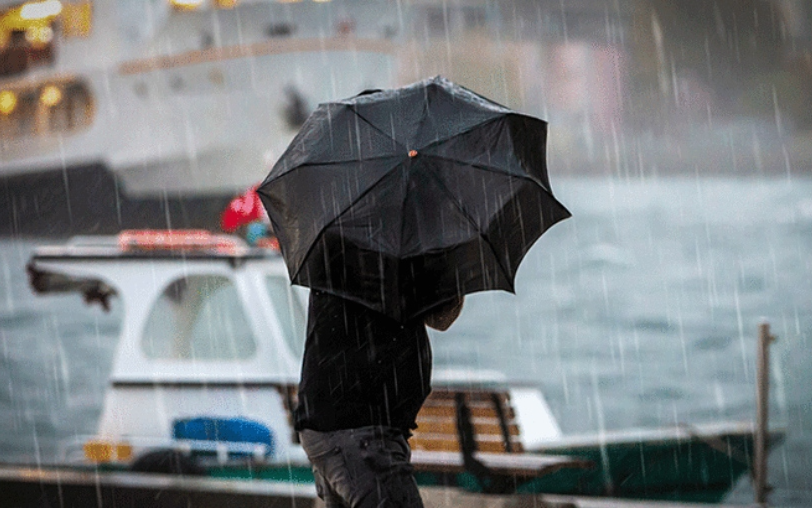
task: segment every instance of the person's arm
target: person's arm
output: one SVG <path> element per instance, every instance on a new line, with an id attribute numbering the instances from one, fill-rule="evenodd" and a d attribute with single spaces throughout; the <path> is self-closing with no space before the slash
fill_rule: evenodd
<path id="1" fill-rule="evenodd" d="M 424 319 L 424 324 L 438 331 L 446 331 L 457 318 L 461 312 L 463 306 L 464 298 L 465 297 L 461 296 L 441 306 L 426 316 Z"/>

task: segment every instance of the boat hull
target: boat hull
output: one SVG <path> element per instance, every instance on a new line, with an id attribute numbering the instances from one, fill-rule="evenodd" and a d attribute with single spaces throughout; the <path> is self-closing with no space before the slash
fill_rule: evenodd
<path id="1" fill-rule="evenodd" d="M 33 468 L 9 466 L 0 466 L 0 490 L 3 494 L 3 502 L 10 506 L 43 507 L 52 506 L 94 508 L 109 506 L 148 506 L 158 508 L 285 507 L 308 508 L 324 505 L 316 497 L 315 487 L 308 485 L 295 485 L 273 482 L 228 481 L 206 478 L 184 478 L 133 473 L 112 473 L 93 471 L 77 472 L 62 468 Z M 550 495 L 487 495 L 463 492 L 457 489 L 430 487 L 421 487 L 420 491 L 425 505 L 439 507 L 475 506 L 483 508 L 502 508 L 506 506 L 546 506 L 562 508 L 578 507 L 583 508 L 700 508 L 712 506 L 708 505 L 623 500 L 616 498 L 596 498 Z"/>
<path id="2" fill-rule="evenodd" d="M 220 213 L 234 196 L 230 192 L 188 195 L 167 192 L 162 195 L 131 196 L 118 178 L 102 163 L 96 163 L 8 176 L 0 176 L 0 236 L 27 236 L 65 238 L 73 235 L 94 234 L 112 234 L 124 229 L 144 228 L 171 229 L 198 228 L 218 230 Z"/>
<path id="3" fill-rule="evenodd" d="M 699 503 L 719 503 L 742 476 L 750 470 L 753 447 L 753 433 L 733 431 L 712 436 L 698 436 L 686 438 L 605 444 L 594 443 L 571 446 L 552 446 L 545 449 L 545 453 L 571 456 L 595 463 L 595 468 L 563 468 L 537 478 L 510 478 L 518 494 L 554 494 L 576 496 L 589 496 Z M 313 476 L 308 466 L 232 466 L 209 467 L 208 474 L 216 478 L 302 483 L 313 482 Z M 458 487 L 471 492 L 481 492 L 485 490 L 481 480 L 469 473 L 450 473 L 440 474 L 417 471 L 415 475 L 419 485 Z M 775 446 L 784 438 L 781 432 L 771 434 L 770 445 Z"/>

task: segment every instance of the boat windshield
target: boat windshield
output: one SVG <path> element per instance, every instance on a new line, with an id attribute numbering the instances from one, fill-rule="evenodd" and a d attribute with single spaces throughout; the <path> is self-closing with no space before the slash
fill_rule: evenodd
<path id="1" fill-rule="evenodd" d="M 158 359 L 187 360 L 238 360 L 252 358 L 256 351 L 256 341 L 234 283 L 226 276 L 199 275 L 180 278 L 169 284 L 151 310 L 144 330 L 142 348 L 147 357 Z"/>
<path id="2" fill-rule="evenodd" d="M 303 357 L 306 329 L 306 316 L 302 302 L 286 277 L 278 276 L 266 276 L 266 286 L 285 341 L 294 355 L 298 358 Z"/>

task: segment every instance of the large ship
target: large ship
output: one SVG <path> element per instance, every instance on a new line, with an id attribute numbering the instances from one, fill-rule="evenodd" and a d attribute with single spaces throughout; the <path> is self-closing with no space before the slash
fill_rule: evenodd
<path id="1" fill-rule="evenodd" d="M 128 228 L 216 228 L 219 212 L 233 196 L 261 180 L 312 109 L 321 102 L 349 97 L 366 89 L 398 86 L 439 74 L 509 107 L 555 122 L 556 130 L 550 141 L 551 164 L 563 171 L 579 165 L 555 155 L 579 153 L 601 168 L 607 166 L 597 139 L 620 125 L 625 73 L 623 38 L 631 25 L 631 7 L 607 7 L 606 0 L 539 0 L 443 2 L 436 0 L 49 0 L 0 1 L 0 235 L 66 236 L 87 233 L 110 234 Z"/>
<path id="2" fill-rule="evenodd" d="M 550 140 L 551 165 L 565 172 L 575 167 L 621 168 L 626 154 L 610 150 L 610 161 L 601 137 L 617 141 L 616 127 L 623 124 L 622 98 L 627 87 L 626 41 L 632 26 L 632 6 L 607 8 L 606 0 L 539 0 L 442 2 L 438 0 L 137 0 L 31 0 L 22 4 L 0 0 L 0 91 L 0 235 L 35 235 L 108 234 L 134 227 L 215 229 L 219 212 L 233 195 L 260 181 L 312 109 L 321 102 L 349 97 L 369 88 L 397 86 L 440 74 L 489 98 L 554 123 L 556 131 Z"/>
<path id="3" fill-rule="evenodd" d="M 180 227 L 215 225 L 220 207 L 235 193 L 261 180 L 310 112 L 320 102 L 351 96 L 365 89 L 392 86 L 395 72 L 393 52 L 406 16 L 396 3 L 373 0 L 334 1 L 202 0 L 131 0 L 114 2 L 85 0 L 39 0 L 0 4 L 0 235 L 60 235 L 81 232 L 108 232 L 131 226 Z"/>
<path id="4" fill-rule="evenodd" d="M 604 0 L 467 0 L 463 2 L 419 0 L 0 0 L 0 235 L 111 234 L 131 227 L 216 228 L 218 214 L 231 197 L 261 180 L 312 109 L 321 102 L 349 97 L 369 88 L 397 86 L 439 74 L 509 107 L 550 121 L 549 155 L 551 171 L 599 174 L 628 178 L 679 172 L 757 174 L 807 167 L 811 156 L 781 138 L 792 123 L 803 124 L 807 108 L 796 107 L 805 90 L 786 83 L 806 83 L 804 65 L 787 64 L 788 74 L 763 62 L 785 62 L 788 42 L 774 39 L 786 26 L 793 46 L 809 40 L 809 23 L 789 23 L 808 11 L 793 0 L 765 3 L 742 19 L 734 5 L 676 8 L 664 0 L 637 0 L 621 3 Z M 755 86 L 747 73 L 756 68 L 772 71 L 771 86 Z M 733 36 L 758 42 L 751 51 L 741 53 L 729 44 Z M 744 112 L 763 116 L 760 126 L 736 116 Z"/>

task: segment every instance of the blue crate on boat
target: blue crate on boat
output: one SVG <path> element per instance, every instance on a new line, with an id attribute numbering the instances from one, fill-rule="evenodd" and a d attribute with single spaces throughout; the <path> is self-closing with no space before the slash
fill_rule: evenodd
<path id="1" fill-rule="evenodd" d="M 185 440 L 240 444 L 258 444 L 265 445 L 267 457 L 274 454 L 274 435 L 267 426 L 259 422 L 243 418 L 230 418 L 196 417 L 185 419 L 177 419 L 173 421 L 173 438 Z M 247 454 L 247 451 L 240 451 L 240 447 L 234 447 L 230 452 L 238 454 Z"/>

